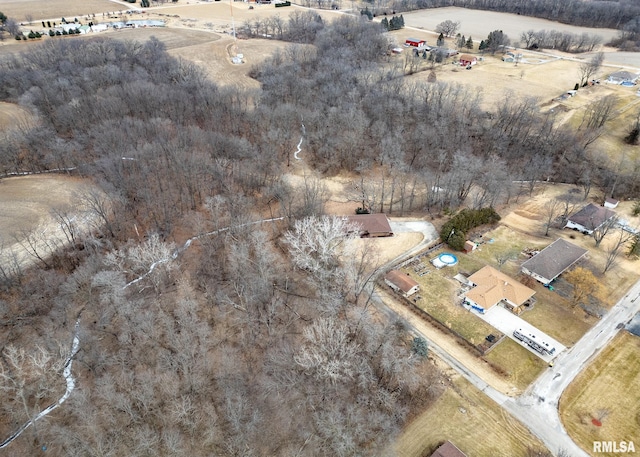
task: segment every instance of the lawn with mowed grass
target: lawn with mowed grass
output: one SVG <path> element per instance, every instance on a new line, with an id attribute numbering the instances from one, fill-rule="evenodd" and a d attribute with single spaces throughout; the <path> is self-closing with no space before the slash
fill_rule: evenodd
<path id="1" fill-rule="evenodd" d="M 420 457 L 430 455 L 440 443 L 449 440 L 469 456 L 480 457 L 513 456 L 525 456 L 528 448 L 544 449 L 543 445 L 521 424 L 509 415 L 487 396 L 462 378 L 456 377 L 452 384 L 436 402 L 408 425 L 398 440 L 394 450 L 389 453 L 401 457 Z"/>
<path id="2" fill-rule="evenodd" d="M 523 390 L 540 375 L 541 372 L 548 366 L 546 362 L 510 338 L 506 337 L 497 344 L 484 358 L 491 363 L 501 369 L 506 377 L 518 388 Z"/>
<path id="3" fill-rule="evenodd" d="M 559 407 L 562 420 L 569 435 L 584 449 L 589 451 L 593 450 L 593 441 L 634 441 L 636 448 L 636 452 L 640 452 L 640 338 L 623 331 L 597 357 L 569 386 L 561 398 Z M 603 453 L 603 456 L 614 455 Z"/>
<path id="4" fill-rule="evenodd" d="M 586 315 L 583 311 L 577 308 L 572 309 L 569 301 L 556 293 L 545 288 L 537 282 L 533 288 L 536 290 L 536 302 L 533 307 L 523 312 L 520 317 L 534 326 L 542 330 L 547 334 L 568 347 L 572 346 L 597 322 L 597 318 Z"/>
<path id="5" fill-rule="evenodd" d="M 428 274 L 421 276 L 413 270 L 412 265 L 401 269 L 420 284 L 420 298 L 415 304 L 435 319 L 474 345 L 481 344 L 488 335 L 497 332 L 494 328 L 471 313 L 461 306 L 457 297 L 462 285 L 452 278 L 460 271 L 458 265 L 437 269 L 429 263 L 428 269 L 430 270 Z M 429 259 L 436 257 L 443 252 L 439 252 L 430 254 Z M 429 261 L 425 258 L 423 264 Z"/>

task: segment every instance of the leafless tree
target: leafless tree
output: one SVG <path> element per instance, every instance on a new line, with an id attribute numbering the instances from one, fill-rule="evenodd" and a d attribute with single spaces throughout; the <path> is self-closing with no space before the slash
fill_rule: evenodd
<path id="1" fill-rule="evenodd" d="M 583 62 L 579 65 L 579 75 L 580 81 L 579 83 L 581 87 L 585 84 L 595 75 L 602 65 L 604 61 L 604 52 L 598 52 L 587 61 Z"/>
<path id="2" fill-rule="evenodd" d="M 450 37 L 456 34 L 460 26 L 460 21 L 446 20 L 436 25 L 435 31 L 438 33 L 441 33 L 447 37 Z"/>
<path id="3" fill-rule="evenodd" d="M 606 248 L 606 257 L 605 264 L 603 270 L 603 274 L 608 271 L 616 265 L 618 257 L 622 251 L 622 248 L 634 237 L 631 233 L 625 230 L 621 227 L 618 227 L 616 231 L 616 235 L 614 239 L 610 240 Z"/>
<path id="4" fill-rule="evenodd" d="M 617 226 L 619 222 L 619 218 L 616 216 L 614 216 L 605 221 L 597 227 L 593 227 L 593 231 L 591 235 L 594 238 L 596 247 L 600 247 L 599 246 L 603 240 L 610 232 L 613 229 Z"/>
<path id="5" fill-rule="evenodd" d="M 544 206 L 545 222 L 544 227 L 545 225 L 545 235 L 543 236 L 548 236 L 550 227 L 555 219 L 558 215 L 561 205 L 560 201 L 554 198 L 547 201 Z"/>

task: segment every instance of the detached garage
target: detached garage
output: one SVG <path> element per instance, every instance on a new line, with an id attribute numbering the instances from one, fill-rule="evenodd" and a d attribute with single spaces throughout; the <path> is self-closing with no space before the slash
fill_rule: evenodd
<path id="1" fill-rule="evenodd" d="M 392 270 L 386 275 L 384 279 L 385 283 L 395 291 L 401 293 L 404 297 L 408 297 L 414 294 L 419 291 L 419 284 L 409 276 L 397 270 Z"/>

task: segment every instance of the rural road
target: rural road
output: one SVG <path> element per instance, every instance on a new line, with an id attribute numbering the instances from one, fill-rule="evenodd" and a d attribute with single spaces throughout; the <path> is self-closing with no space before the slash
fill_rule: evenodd
<path id="1" fill-rule="evenodd" d="M 430 350 L 519 421 L 544 443 L 547 448 L 556 455 L 562 450 L 572 457 L 589 457 L 587 453 L 576 444 L 566 432 L 560 420 L 558 406 L 562 393 L 572 381 L 603 348 L 613 339 L 620 329 L 640 311 L 640 281 L 638 281 L 618 303 L 569 350 L 562 353 L 556 358 L 554 366 L 546 371 L 519 397 L 511 397 L 490 386 L 470 368 L 428 336 L 419 327 L 420 318 L 402 310 L 404 305 L 394 305 L 392 297 L 381 291 L 374 292 L 373 301 L 378 309 L 389 317 L 399 317 L 405 320 L 416 335 L 420 335 L 428 341 Z M 390 262 L 387 266 L 394 265 L 400 260 L 413 256 L 437 238 L 437 233 L 427 221 L 414 222 L 392 223 L 392 228 L 396 234 L 405 231 L 418 231 L 424 233 L 425 237 L 419 245 Z M 627 437 L 618 437 L 621 441 Z"/>

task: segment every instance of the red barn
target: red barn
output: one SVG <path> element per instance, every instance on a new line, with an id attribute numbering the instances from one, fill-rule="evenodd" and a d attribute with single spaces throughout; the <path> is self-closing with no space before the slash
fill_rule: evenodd
<path id="1" fill-rule="evenodd" d="M 407 38 L 405 42 L 405 46 L 412 47 L 421 47 L 426 45 L 426 40 L 417 39 L 413 38 Z"/>

